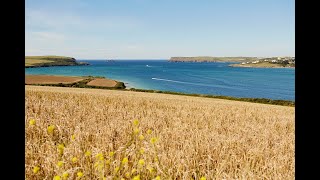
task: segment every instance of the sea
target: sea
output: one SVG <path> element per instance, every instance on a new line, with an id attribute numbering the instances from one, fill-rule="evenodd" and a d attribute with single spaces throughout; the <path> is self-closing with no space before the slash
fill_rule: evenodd
<path id="1" fill-rule="evenodd" d="M 90 66 L 61 66 L 51 67 L 29 68 L 24 69 L 26 74 L 60 75 L 83 76 L 100 76 L 124 82 L 127 88 L 131 88 L 168 91 L 196 94 L 221 95 L 226 96 L 255 98 L 265 98 L 277 100 L 288 100 L 295 101 L 295 68 L 253 68 L 233 67 L 227 66 L 233 62 L 171 62 L 167 60 L 116 60 L 112 61 L 102 60 L 88 60 L 82 59 L 77 62 L 89 62 Z"/>

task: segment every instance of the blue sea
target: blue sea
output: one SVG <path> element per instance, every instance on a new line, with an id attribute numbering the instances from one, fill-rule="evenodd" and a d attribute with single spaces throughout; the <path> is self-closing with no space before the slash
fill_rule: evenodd
<path id="1" fill-rule="evenodd" d="M 295 69 L 291 68 L 250 68 L 228 67 L 230 63 L 223 62 L 201 63 L 185 62 L 181 63 L 170 62 L 166 60 L 117 60 L 113 62 L 108 62 L 104 60 L 77 60 L 80 62 L 88 62 L 92 65 L 86 66 L 65 66 L 33 68 L 26 68 L 24 73 L 29 74 L 65 75 L 80 76 L 102 76 L 124 82 L 128 88 L 150 89 L 199 94 L 220 95 L 238 97 L 265 98 L 286 100 L 290 100 L 294 101 L 295 97 Z"/>

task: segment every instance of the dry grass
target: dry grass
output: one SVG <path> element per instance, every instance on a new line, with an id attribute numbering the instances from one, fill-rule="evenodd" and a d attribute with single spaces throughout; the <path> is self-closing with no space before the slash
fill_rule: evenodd
<path id="1" fill-rule="evenodd" d="M 99 78 L 95 79 L 91 81 L 88 83 L 86 84 L 92 86 L 96 86 L 111 87 L 115 87 L 117 84 L 117 82 L 113 80 L 107 79 L 106 79 Z"/>
<path id="2" fill-rule="evenodd" d="M 152 179 L 159 175 L 163 179 L 199 179 L 203 176 L 209 179 L 294 179 L 294 130 L 294 107 L 289 107 L 242 102 L 217 99 L 160 94 L 91 89 L 79 89 L 54 87 L 26 86 L 26 104 L 25 108 L 26 138 L 25 161 L 26 165 L 26 179 L 50 179 L 65 172 L 69 172 L 69 179 L 75 179 L 80 170 L 83 174 L 82 179 L 113 179 L 131 179 L 139 174 L 141 179 Z M 47 132 L 47 128 L 50 124 L 56 126 L 52 134 Z M 153 145 L 150 141 L 152 137 L 158 138 L 158 142 Z M 139 125 L 131 124 L 134 119 L 139 119 Z M 33 167 L 41 167 L 37 173 L 33 173 Z M 85 151 L 92 151 L 92 155 L 85 157 Z M 144 166 L 138 163 L 138 159 L 143 159 L 145 162 Z M 132 133 L 134 128 L 139 129 L 138 135 Z M 65 148 L 57 148 L 59 143 L 64 143 Z M 64 162 L 61 167 L 56 166 L 59 160 Z M 75 156 L 79 160 L 74 163 L 70 160 Z M 128 162 L 121 163 L 124 157 L 128 157 Z M 30 119 L 34 119 L 36 124 L 30 125 Z M 144 135 L 144 140 L 139 140 L 139 134 Z M 146 151 L 142 154 L 138 151 L 142 148 Z M 110 157 L 109 152 L 115 152 L 114 156 Z M 152 130 L 151 134 L 146 133 L 148 129 Z M 70 138 L 73 134 L 75 139 Z M 131 173 L 133 169 L 137 170 Z"/>
<path id="3" fill-rule="evenodd" d="M 83 80 L 84 78 L 77 77 L 65 76 L 60 76 L 42 75 L 26 75 L 25 78 L 25 83 L 28 84 L 57 84 L 61 83 L 66 84 L 77 82 Z"/>

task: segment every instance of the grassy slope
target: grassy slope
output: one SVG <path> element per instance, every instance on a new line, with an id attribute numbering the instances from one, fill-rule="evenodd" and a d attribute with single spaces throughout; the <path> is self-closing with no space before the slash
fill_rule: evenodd
<path id="1" fill-rule="evenodd" d="M 83 171 L 85 179 L 97 179 L 99 175 L 125 177 L 126 173 L 138 168 L 138 159 L 144 159 L 145 163 L 140 173 L 142 179 L 152 179 L 158 175 L 163 179 L 199 179 L 202 175 L 209 179 L 258 179 L 262 177 L 266 179 L 295 179 L 294 138 L 295 133 L 294 108 L 289 107 L 197 97 L 192 97 L 138 92 L 108 91 L 93 89 L 84 89 L 53 87 L 26 86 L 26 125 L 25 129 L 26 135 L 26 179 L 44 178 L 51 179 L 56 175 L 60 175 L 64 172 L 69 172 L 70 179 L 74 179 L 78 171 Z M 135 136 L 131 134 L 133 128 L 131 124 L 133 119 L 138 119 L 140 132 Z M 114 168 L 118 167 L 124 157 L 128 157 L 129 161 L 125 167 L 121 167 L 119 172 L 115 173 Z M 57 149 L 58 143 L 65 143 L 64 156 L 59 156 Z M 105 159 L 110 160 L 110 165 L 96 158 L 97 153 L 102 153 Z M 50 135 L 46 132 L 48 125 L 55 125 L 54 134 Z M 40 166 L 41 170 L 35 176 L 32 170 L 34 166 Z M 151 137 L 157 137 L 158 141 L 154 147 L 150 142 Z M 94 169 L 93 164 L 102 163 L 101 169 Z M 63 161 L 64 165 L 60 168 L 56 167 L 57 161 Z M 93 154 L 85 158 L 84 153 L 89 149 Z M 29 119 L 36 119 L 36 125 L 29 125 Z M 144 140 L 136 139 L 140 133 L 144 135 Z M 78 162 L 72 163 L 70 159 L 77 156 Z M 149 166 L 155 168 L 153 173 L 146 169 Z M 131 138 L 135 139 L 133 144 L 126 144 Z M 139 154 L 140 147 L 144 148 L 143 155 Z M 146 132 L 149 128 L 153 131 L 149 136 Z M 115 152 L 114 158 L 109 156 L 109 152 Z M 71 135 L 75 135 L 75 140 L 71 140 Z M 129 179 L 138 174 L 132 173 Z M 154 157 L 158 157 L 158 161 L 154 161 Z"/>
<path id="2" fill-rule="evenodd" d="M 75 59 L 71 57 L 59 56 L 25 56 L 25 67 L 33 67 L 52 66 L 62 66 L 75 65 L 79 65 L 84 63 L 77 63 Z"/>

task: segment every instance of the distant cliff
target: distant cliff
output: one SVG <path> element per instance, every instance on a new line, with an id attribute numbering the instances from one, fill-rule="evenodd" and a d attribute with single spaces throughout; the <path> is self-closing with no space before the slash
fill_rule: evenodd
<path id="1" fill-rule="evenodd" d="M 85 65 L 89 65 L 89 63 L 83 62 L 76 62 L 76 59 L 71 57 L 59 56 L 25 56 L 25 68 L 41 67 L 58 66 L 74 66 Z"/>
<path id="2" fill-rule="evenodd" d="M 169 61 L 174 62 L 238 62 L 249 61 L 253 61 L 259 59 L 256 57 L 219 57 L 203 56 L 199 56 L 197 57 L 171 57 Z"/>

